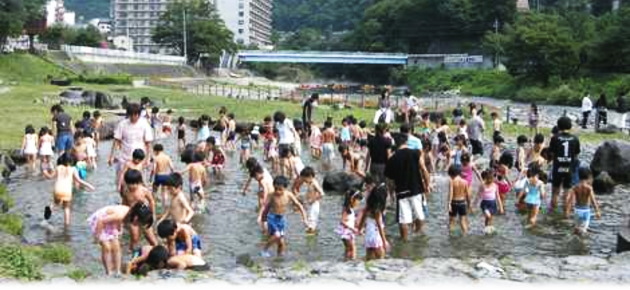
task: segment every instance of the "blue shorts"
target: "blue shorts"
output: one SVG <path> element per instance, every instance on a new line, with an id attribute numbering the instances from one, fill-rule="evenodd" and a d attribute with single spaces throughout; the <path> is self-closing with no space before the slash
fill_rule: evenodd
<path id="1" fill-rule="evenodd" d="M 192 243 L 193 251 L 196 250 L 201 250 L 201 243 L 200 239 L 198 235 L 194 235 L 192 238 Z M 176 250 L 177 252 L 182 251 L 186 251 L 187 249 L 186 242 L 184 241 L 178 241 L 180 240 L 176 241 Z"/>
<path id="2" fill-rule="evenodd" d="M 268 231 L 270 236 L 271 235 L 275 235 L 281 237 L 285 236 L 286 218 L 282 215 L 278 215 L 269 213 L 267 217 Z"/>
<path id="3" fill-rule="evenodd" d="M 154 182 L 153 186 L 164 186 L 170 177 L 170 175 L 166 174 L 168 175 L 155 175 Z"/>
<path id="4" fill-rule="evenodd" d="M 71 150 L 73 147 L 74 139 L 72 133 L 68 132 L 63 132 L 58 134 L 55 145 L 58 152 Z"/>
<path id="5" fill-rule="evenodd" d="M 591 214 L 592 214 L 591 209 L 590 207 L 584 207 L 576 206 L 575 209 L 575 214 L 576 220 L 578 227 L 580 227 L 585 231 L 587 230 L 590 224 Z"/>
<path id="6" fill-rule="evenodd" d="M 487 210 L 489 211 L 491 215 L 495 215 L 497 212 L 497 204 L 496 200 L 482 200 L 481 204 L 481 208 L 482 212 L 485 212 Z"/>
<path id="7" fill-rule="evenodd" d="M 85 163 L 83 162 L 79 162 L 75 167 L 78 172 L 79 178 L 80 176 L 81 180 L 85 180 L 87 177 L 87 167 Z"/>

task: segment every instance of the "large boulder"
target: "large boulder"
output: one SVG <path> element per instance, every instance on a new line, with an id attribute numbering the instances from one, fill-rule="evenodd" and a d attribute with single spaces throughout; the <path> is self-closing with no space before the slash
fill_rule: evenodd
<path id="1" fill-rule="evenodd" d="M 627 220 L 624 224 L 621 225 L 620 230 L 617 237 L 617 245 L 616 252 L 619 253 L 623 252 L 630 251 L 630 221 Z"/>
<path id="2" fill-rule="evenodd" d="M 114 132 L 119 122 L 120 121 L 106 121 L 108 122 L 104 122 L 99 130 L 100 139 L 103 140 L 109 140 L 114 138 Z"/>
<path id="3" fill-rule="evenodd" d="M 596 132 L 602 134 L 614 134 L 620 132 L 620 129 L 616 126 L 612 124 L 609 124 L 605 126 L 602 126 L 596 129 Z"/>
<path id="4" fill-rule="evenodd" d="M 352 188 L 356 188 L 360 187 L 363 181 L 358 176 L 344 172 L 331 172 L 326 174 L 324 178 L 323 185 L 323 189 L 327 192 L 344 194 L 347 191 Z"/>
<path id="5" fill-rule="evenodd" d="M 616 183 L 630 183 L 630 142 L 615 140 L 604 142 L 596 151 L 594 155 L 590 167 L 596 177 L 602 172 L 605 170 Z"/>
<path id="6" fill-rule="evenodd" d="M 606 171 L 602 171 L 604 172 L 599 173 L 597 177 L 593 180 L 593 188 L 596 194 L 601 194 L 599 195 L 608 194 L 612 194 L 616 185 L 615 181 L 612 178 Z"/>

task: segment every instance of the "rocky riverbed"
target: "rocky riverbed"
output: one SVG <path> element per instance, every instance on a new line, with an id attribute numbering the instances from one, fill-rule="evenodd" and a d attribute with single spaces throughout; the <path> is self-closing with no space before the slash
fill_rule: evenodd
<path id="1" fill-rule="evenodd" d="M 348 284 L 388 283 L 395 285 L 410 285 L 440 283 L 501 282 L 551 283 L 556 282 L 587 282 L 630 283 L 630 252 L 619 254 L 614 254 L 605 258 L 588 256 L 572 256 L 561 258 L 542 256 L 500 257 L 482 257 L 464 260 L 451 258 L 429 258 L 415 261 L 396 259 L 387 259 L 367 262 L 361 261 L 339 262 L 301 262 L 255 261 L 259 258 L 239 257 L 245 264 L 229 269 L 214 267 L 209 271 L 205 272 L 161 270 L 152 272 L 146 277 L 139 280 L 140 282 L 203 283 L 242 285 L 253 284 L 319 284 L 323 283 Z M 66 276 L 70 266 L 51 264 L 44 267 L 45 281 L 59 283 L 75 283 L 76 281 Z M 130 282 L 139 281 L 136 277 L 124 275 L 119 277 L 89 276 L 81 283 L 118 282 Z M 0 280 L 0 282 L 16 282 L 13 280 Z"/>

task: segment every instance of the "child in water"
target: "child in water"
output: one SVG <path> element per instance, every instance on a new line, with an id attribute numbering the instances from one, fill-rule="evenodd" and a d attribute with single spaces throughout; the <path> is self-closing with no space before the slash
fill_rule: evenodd
<path id="1" fill-rule="evenodd" d="M 96 145 L 96 149 L 98 149 L 99 142 L 101 137 L 100 135 L 100 131 L 103 125 L 103 119 L 100 112 L 97 110 L 98 111 L 94 111 L 93 116 L 91 128 L 92 126 L 94 134 L 94 138 Z"/>
<path id="2" fill-rule="evenodd" d="M 311 121 L 309 125 L 310 125 L 310 131 L 311 133 L 309 137 L 309 143 L 311 151 L 311 156 L 316 159 L 320 159 L 322 154 L 322 134 L 319 128 L 315 123 Z"/>
<path id="3" fill-rule="evenodd" d="M 183 175 L 189 172 L 189 177 L 190 199 L 192 204 L 194 208 L 199 209 L 205 208 L 205 199 L 204 188 L 209 185 L 209 177 L 207 173 L 206 168 L 204 165 L 205 156 L 204 156 L 203 152 L 194 152 L 194 162 L 187 165 L 185 169 L 179 173 Z M 198 197 L 199 202 L 198 205 L 195 201 L 195 197 Z"/>
<path id="4" fill-rule="evenodd" d="M 584 235 L 587 233 L 592 213 L 591 205 L 593 205 L 595 209 L 595 216 L 599 219 L 601 216 L 599 205 L 595 197 L 595 194 L 592 187 L 592 174 L 589 168 L 581 167 L 578 171 L 580 180 L 579 184 L 573 187 L 567 194 L 565 212 L 565 218 L 569 218 L 571 205 L 575 204 L 575 216 L 576 224 L 573 232 L 578 235 Z"/>
<path id="5" fill-rule="evenodd" d="M 25 129 L 25 134 L 23 138 L 22 147 L 22 151 L 23 155 L 26 159 L 29 167 L 34 172 L 36 168 L 36 157 L 38 152 L 37 147 L 38 149 L 38 137 L 32 125 L 27 125 Z"/>
<path id="6" fill-rule="evenodd" d="M 145 227 L 151 227 L 153 220 L 152 214 L 144 207 L 140 204 L 136 204 L 133 208 L 125 205 L 115 205 L 103 207 L 91 215 L 87 220 L 91 233 L 100 245 L 102 254 L 101 253 L 102 261 L 107 276 L 114 274 L 119 275 L 121 272 L 121 248 L 119 238 L 122 234 L 123 223 L 132 222 L 137 223 Z"/>
<path id="7" fill-rule="evenodd" d="M 459 219 L 462 235 L 466 235 L 468 231 L 468 226 L 467 211 L 471 208 L 470 187 L 467 182 L 467 181 L 461 178 L 461 166 L 451 165 L 449 168 L 448 173 L 450 178 L 448 199 L 447 204 L 447 209 L 449 216 L 449 233 L 452 232 L 456 217 L 460 216 Z"/>
<path id="8" fill-rule="evenodd" d="M 94 138 L 94 133 L 92 129 L 88 128 L 83 131 L 83 141 L 85 145 L 87 158 L 87 164 L 88 168 L 92 170 L 96 170 L 97 168 L 97 157 L 96 142 Z"/>
<path id="9" fill-rule="evenodd" d="M 461 159 L 462 163 L 461 172 L 461 177 L 467 182 L 468 186 L 472 188 L 473 180 L 475 176 L 476 176 L 479 181 L 483 181 L 483 180 L 475 163 L 471 160 L 471 156 L 469 152 L 466 152 L 462 154 Z"/>
<path id="10" fill-rule="evenodd" d="M 156 194 L 161 190 L 161 205 L 163 209 L 166 209 L 168 201 L 167 194 L 166 190 L 164 188 L 169 178 L 171 173 L 174 172 L 174 168 L 173 163 L 171 159 L 168 155 L 164 153 L 164 148 L 162 144 L 155 144 L 153 148 L 154 154 L 154 160 L 153 167 L 151 171 L 151 174 L 153 182 L 152 188 L 154 193 Z"/>
<path id="11" fill-rule="evenodd" d="M 339 234 L 344 245 L 345 251 L 345 260 L 352 260 L 356 258 L 355 236 L 360 235 L 360 232 L 357 228 L 356 219 L 357 215 L 355 211 L 363 198 L 360 190 L 351 190 L 346 193 L 344 200 L 342 211 L 341 220 L 335 232 Z"/>
<path id="12" fill-rule="evenodd" d="M 301 170 L 299 177 L 294 184 L 292 192 L 299 195 L 302 185 L 307 185 L 307 190 L 303 204 L 307 206 L 308 226 L 307 233 L 314 234 L 316 231 L 320 209 L 320 201 L 325 194 L 315 178 L 315 170 L 311 167 L 306 167 Z"/>
<path id="13" fill-rule="evenodd" d="M 54 154 L 53 148 L 55 143 L 55 139 L 52 135 L 52 131 L 47 127 L 42 127 L 40 131 L 39 145 L 40 165 L 42 173 L 46 171 L 51 172 L 53 169 L 51 163 L 51 159 Z"/>
<path id="14" fill-rule="evenodd" d="M 126 273 L 134 275 L 146 276 L 149 271 L 164 269 L 188 270 L 199 271 L 209 271 L 210 269 L 209 265 L 200 257 L 193 255 L 186 254 L 184 255 L 170 256 L 169 251 L 166 247 L 162 245 L 156 246 L 145 246 L 142 248 L 141 255 L 129 262 Z"/>
<path id="15" fill-rule="evenodd" d="M 243 165 L 250 155 L 252 146 L 252 142 L 250 134 L 248 129 L 243 129 L 239 137 L 236 141 L 237 142 L 235 143 L 240 142 L 240 150 L 241 148 L 239 163 Z"/>
<path id="16" fill-rule="evenodd" d="M 390 248 L 389 243 L 386 238 L 386 234 L 383 221 L 383 215 L 387 202 L 387 188 L 379 186 L 374 188 L 367 198 L 366 205 L 362 212 L 360 221 L 357 228 L 360 232 L 365 226 L 365 238 L 366 260 L 379 259 L 384 258 L 386 250 Z"/>
<path id="17" fill-rule="evenodd" d="M 143 205 L 151 214 L 153 216 L 155 212 L 155 203 L 152 192 L 144 186 L 142 174 L 139 170 L 131 169 L 124 174 L 124 180 L 128 190 L 125 193 L 125 199 L 128 206 L 133 207 L 137 204 Z M 147 240 L 151 245 L 157 245 L 157 240 L 151 228 L 142 228 L 141 225 L 136 222 L 131 222 L 129 226 L 131 239 L 129 246 L 130 253 L 137 249 L 134 247 L 138 244 L 140 237 L 140 230 L 142 229 Z"/>
<path id="18" fill-rule="evenodd" d="M 117 184 L 117 188 L 119 191 L 123 200 L 123 204 L 129 205 L 126 200 L 125 193 L 125 189 L 124 176 L 128 170 L 137 170 L 140 172 L 144 172 L 144 166 L 145 154 L 142 149 L 135 149 L 132 153 L 132 160 L 124 164 L 123 168 L 120 172 L 120 176 L 118 178 Z"/>
<path id="19" fill-rule="evenodd" d="M 349 168 L 350 172 L 355 174 L 361 178 L 365 178 L 365 173 L 359 168 L 361 168 L 360 164 L 361 160 L 359 156 L 351 151 L 349 146 L 346 144 L 340 144 L 338 149 L 341 155 L 343 162 L 343 168 L 346 169 L 346 163 L 349 163 Z"/>
<path id="20" fill-rule="evenodd" d="M 530 167 L 527 172 L 527 180 L 524 185 L 523 191 L 519 194 L 518 199 L 525 198 L 525 202 L 528 210 L 528 228 L 532 227 L 536 225 L 536 221 L 541 205 L 546 198 L 545 189 L 543 182 L 538 179 L 539 169 L 535 167 Z"/>
<path id="21" fill-rule="evenodd" d="M 164 185 L 171 196 L 170 206 L 166 212 L 158 222 L 159 225 L 165 219 L 169 218 L 173 219 L 176 223 L 189 223 L 193 216 L 194 216 L 194 212 L 188 200 L 185 196 L 182 188 L 183 186 L 183 180 L 181 175 L 177 173 L 173 173 L 169 175 L 169 176 Z"/>
<path id="22" fill-rule="evenodd" d="M 263 210 L 260 211 L 258 218 L 258 222 L 262 227 L 263 216 L 267 217 L 269 239 L 261 253 L 262 257 L 269 257 L 272 255 L 267 251 L 272 245 L 277 244 L 277 255 L 281 257 L 285 249 L 285 232 L 286 220 L 285 215 L 287 206 L 292 203 L 297 207 L 302 217 L 302 222 L 308 227 L 306 214 L 302 206 L 291 192 L 286 190 L 290 181 L 285 176 L 278 176 L 273 180 L 274 192 L 268 198 Z"/>
<path id="23" fill-rule="evenodd" d="M 178 151 L 179 153 L 183 152 L 184 149 L 186 145 L 186 131 L 187 127 L 185 123 L 185 118 L 183 117 L 179 117 L 178 120 L 177 134 L 178 146 Z"/>
<path id="24" fill-rule="evenodd" d="M 51 173 L 47 171 L 43 173 L 46 178 L 51 179 L 57 177 L 54 187 L 53 194 L 53 203 L 45 207 L 44 214 L 45 220 L 49 220 L 56 205 L 62 207 L 64 211 L 64 224 L 67 228 L 70 224 L 71 204 L 73 192 L 73 184 L 77 183 L 87 188 L 88 190 L 93 191 L 94 187 L 80 178 L 76 169 L 73 165 L 74 161 L 72 157 L 69 153 L 64 153 L 58 158 L 56 170 Z"/>
<path id="25" fill-rule="evenodd" d="M 494 227 L 492 225 L 493 217 L 498 212 L 502 214 L 504 213 L 504 208 L 503 203 L 500 197 L 498 185 L 494 181 L 494 177 L 493 173 L 491 169 L 487 169 L 481 173 L 481 177 L 484 183 L 479 187 L 478 192 L 478 199 L 481 199 L 480 207 L 485 219 L 484 226 L 485 224 L 484 232 L 488 234 L 492 233 L 494 231 Z M 474 203 L 477 204 L 477 201 Z"/>
<path id="26" fill-rule="evenodd" d="M 189 255 L 193 255 L 201 257 L 201 240 L 197 233 L 190 225 L 178 223 L 172 220 L 163 220 L 158 226 L 157 230 L 159 237 L 165 239 L 171 256 L 188 254 Z"/>

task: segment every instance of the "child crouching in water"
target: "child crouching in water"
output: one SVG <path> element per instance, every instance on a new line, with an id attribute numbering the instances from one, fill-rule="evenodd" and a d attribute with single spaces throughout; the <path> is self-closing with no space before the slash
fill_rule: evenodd
<path id="1" fill-rule="evenodd" d="M 44 176 L 49 179 L 57 177 L 54 187 L 53 194 L 53 203 L 45 207 L 44 214 L 45 220 L 49 220 L 52 214 L 55 205 L 61 206 L 64 211 L 64 224 L 67 228 L 70 224 L 71 203 L 73 192 L 73 187 L 74 183 L 78 183 L 93 192 L 94 187 L 81 179 L 77 170 L 73 165 L 74 160 L 69 152 L 63 154 L 58 158 L 56 170 L 52 172 L 44 171 Z"/>
<path id="2" fill-rule="evenodd" d="M 363 198 L 360 190 L 350 190 L 345 195 L 340 223 L 336 229 L 336 233 L 339 234 L 344 245 L 345 251 L 345 260 L 352 260 L 356 258 L 356 253 L 355 240 L 356 235 L 360 235 L 360 232 L 357 228 L 356 218 L 357 216 L 355 211 Z"/>
<path id="3" fill-rule="evenodd" d="M 379 186 L 374 188 L 367 198 L 366 206 L 363 210 L 359 224 L 357 228 L 360 232 L 365 226 L 365 237 L 366 259 L 368 260 L 384 258 L 386 250 L 390 248 L 389 242 L 387 241 L 383 221 L 383 215 L 387 202 L 387 188 Z"/>
<path id="4" fill-rule="evenodd" d="M 101 257 L 105 271 L 108 276 L 114 273 L 118 275 L 121 273 L 121 248 L 119 238 L 122 234 L 122 227 L 125 222 L 137 223 L 145 227 L 150 227 L 153 222 L 153 217 L 151 212 L 146 210 L 148 209 L 139 203 L 132 207 L 121 205 L 106 206 L 98 210 L 87 219 L 91 232 L 100 245 L 102 254 Z"/>
<path id="5" fill-rule="evenodd" d="M 580 180 L 579 184 L 573 187 L 567 194 L 565 212 L 565 218 L 569 218 L 571 205 L 575 204 L 575 211 L 576 225 L 573 232 L 578 235 L 584 235 L 587 233 L 592 213 L 591 205 L 593 205 L 595 209 L 595 214 L 598 219 L 601 217 L 600 209 L 592 187 L 592 174 L 589 168 L 580 168 L 578 172 Z"/>
<path id="6" fill-rule="evenodd" d="M 272 255 L 267 251 L 272 245 L 277 244 L 277 251 L 278 257 L 282 255 L 285 249 L 285 237 L 286 218 L 285 216 L 287 205 L 292 202 L 298 209 L 302 217 L 302 222 L 308 227 L 306 214 L 302 206 L 291 192 L 286 190 L 290 181 L 285 176 L 278 176 L 273 180 L 274 192 L 268 198 L 263 210 L 260 211 L 258 218 L 258 222 L 261 226 L 263 221 L 263 216 L 267 217 L 269 239 L 261 253 L 262 257 L 269 257 Z"/>

